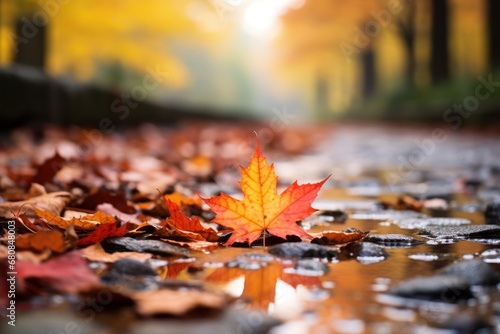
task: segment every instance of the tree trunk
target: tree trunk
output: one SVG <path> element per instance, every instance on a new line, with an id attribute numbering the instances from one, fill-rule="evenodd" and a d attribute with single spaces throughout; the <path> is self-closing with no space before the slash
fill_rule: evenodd
<path id="1" fill-rule="evenodd" d="M 376 84 L 376 79 L 375 58 L 375 54 L 372 48 L 369 48 L 364 51 L 362 55 L 363 71 L 363 96 L 366 98 L 370 97 L 375 92 Z"/>
<path id="2" fill-rule="evenodd" d="M 407 60 L 405 75 L 405 82 L 407 87 L 414 87 L 414 78 L 416 65 L 415 52 L 415 37 L 416 33 L 415 28 L 415 15 L 416 7 L 415 2 L 409 2 L 407 5 L 407 10 L 406 17 L 403 19 L 398 21 L 399 30 L 406 50 Z"/>
<path id="3" fill-rule="evenodd" d="M 26 14 L 17 21 L 16 28 L 17 48 L 14 58 L 15 63 L 32 66 L 43 70 L 45 66 L 46 50 L 46 25 L 39 26 L 36 21 L 34 23 L 32 14 Z"/>
<path id="4" fill-rule="evenodd" d="M 491 70 L 500 68 L 500 4 L 500 0 L 488 0 L 488 21 L 489 43 L 489 61 Z"/>
<path id="5" fill-rule="evenodd" d="M 448 62 L 449 58 L 448 41 L 448 5 L 447 0 L 431 0 L 432 8 L 432 19 L 431 42 L 431 53 L 430 66 L 432 83 L 435 84 L 440 83 L 449 79 L 449 71 Z"/>

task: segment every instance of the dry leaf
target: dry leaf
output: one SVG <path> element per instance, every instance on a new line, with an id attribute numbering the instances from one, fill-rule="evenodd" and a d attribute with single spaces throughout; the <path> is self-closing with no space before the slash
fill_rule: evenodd
<path id="1" fill-rule="evenodd" d="M 74 225 L 76 230 L 92 231 L 96 229 L 99 225 L 104 224 L 113 224 L 116 222 L 114 218 L 100 211 L 98 211 L 91 215 L 85 215 L 79 218 L 74 217 L 69 219 L 61 217 L 48 211 L 42 210 L 38 207 L 34 207 L 34 211 L 35 209 L 37 216 L 46 220 L 48 225 L 55 226 L 65 230 L 72 224 Z"/>
<path id="2" fill-rule="evenodd" d="M 307 217 L 316 211 L 310 206 L 326 179 L 318 183 L 298 185 L 296 181 L 281 194 L 277 195 L 277 179 L 273 165 L 269 166 L 261 151 L 259 142 L 257 138 L 257 146 L 248 168 L 242 168 L 242 179 L 240 183 L 244 197 L 243 201 L 238 200 L 223 193 L 219 196 L 203 199 L 217 215 L 214 221 L 224 226 L 233 228 L 234 232 L 227 242 L 227 246 L 237 242 L 246 242 L 250 244 L 258 238 L 264 232 L 286 239 L 286 235 L 295 235 L 300 237 L 311 238 L 296 222 Z"/>
<path id="3" fill-rule="evenodd" d="M 166 239 L 162 239 L 163 241 L 176 245 L 183 247 L 186 247 L 192 250 L 203 252 L 211 252 L 219 248 L 219 243 L 215 242 L 201 241 L 179 241 Z"/>
<path id="4" fill-rule="evenodd" d="M 42 184 L 51 182 L 59 170 L 65 165 L 66 159 L 60 156 L 58 152 L 56 152 L 53 157 L 46 160 L 40 165 L 36 167 L 37 172 L 35 176 L 33 177 L 32 182 L 40 183 Z"/>
<path id="5" fill-rule="evenodd" d="M 43 210 L 55 215 L 59 215 L 61 212 L 71 200 L 72 196 L 69 192 L 55 192 L 33 197 L 25 201 L 11 202 L 6 202 L 0 203 L 0 217 L 13 218 L 18 213 L 24 213 L 29 217 L 37 216 L 33 206 L 37 206 L 38 209 Z"/>
<path id="6" fill-rule="evenodd" d="M 318 233 L 310 234 L 315 238 L 310 242 L 314 243 L 326 245 L 332 245 L 346 243 L 363 239 L 369 232 L 363 232 L 359 230 L 350 228 L 352 229 L 348 229 L 341 231 L 325 231 Z"/>
<path id="7" fill-rule="evenodd" d="M 16 239 L 16 248 L 23 250 L 31 250 L 37 252 L 43 252 L 47 250 L 51 250 L 55 253 L 63 253 L 67 248 L 66 241 L 63 233 L 58 230 L 52 230 L 48 231 L 40 231 L 36 233 L 32 234 L 25 234 L 19 235 Z"/>
<path id="8" fill-rule="evenodd" d="M 163 197 L 166 201 L 167 199 L 173 202 L 179 206 L 190 206 L 188 205 L 200 206 L 201 204 L 201 198 L 197 197 L 193 199 L 185 196 L 177 192 L 175 192 L 171 194 L 163 195 Z"/>
<path id="9" fill-rule="evenodd" d="M 119 228 L 114 224 L 101 224 L 88 236 L 78 240 L 77 245 L 80 246 L 93 244 L 98 243 L 108 238 L 115 237 L 121 237 L 127 234 L 128 230 L 127 229 L 127 225 L 124 225 Z"/>
<path id="10" fill-rule="evenodd" d="M 194 217 L 190 218 L 180 211 L 179 206 L 175 203 L 168 199 L 165 200 L 166 205 L 170 213 L 170 217 L 169 221 L 175 228 L 180 230 L 189 232 L 196 233 L 202 236 L 204 240 L 210 241 L 214 242 L 219 240 L 219 236 L 218 236 L 216 231 L 211 228 L 207 228 L 203 227 L 199 221 L 198 217 Z"/>
<path id="11" fill-rule="evenodd" d="M 143 262 L 153 257 L 151 253 L 124 252 L 120 252 L 108 253 L 102 248 L 101 244 L 95 244 L 85 248 L 82 252 L 82 257 L 90 261 L 104 262 L 109 263 L 113 263 L 121 259 L 128 258 L 134 259 Z"/>

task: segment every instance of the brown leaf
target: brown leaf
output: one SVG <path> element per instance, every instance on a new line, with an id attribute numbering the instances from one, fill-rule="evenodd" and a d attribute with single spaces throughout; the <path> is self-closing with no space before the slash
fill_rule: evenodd
<path id="1" fill-rule="evenodd" d="M 177 240 L 183 240 L 206 241 L 200 234 L 193 232 L 185 231 L 177 229 L 173 224 L 167 220 L 161 223 L 162 228 L 153 233 L 153 235 L 161 237 L 166 238 Z"/>
<path id="2" fill-rule="evenodd" d="M 59 215 L 61 212 L 71 200 L 72 196 L 69 192 L 60 191 L 62 192 L 55 192 L 33 197 L 25 201 L 11 202 L 6 202 L 0 203 L 0 217 L 13 218 L 17 214 L 25 213 L 27 216 L 31 217 L 36 216 L 36 212 L 32 206 L 36 205 L 38 209 L 46 211 L 55 215 Z"/>
<path id="3" fill-rule="evenodd" d="M 310 242 L 314 243 L 326 245 L 332 245 L 345 243 L 363 239 L 369 232 L 363 232 L 359 230 L 355 229 L 348 229 L 341 231 L 325 231 L 318 233 L 309 233 L 315 238 Z"/>
<path id="4" fill-rule="evenodd" d="M 98 211 L 91 215 L 85 215 L 79 218 L 74 217 L 69 219 L 60 217 L 60 216 L 44 210 L 40 210 L 38 207 L 34 207 L 38 217 L 42 218 L 46 220 L 48 225 L 55 226 L 65 230 L 72 224 L 74 225 L 77 230 L 92 231 L 96 229 L 99 225 L 104 224 L 115 224 L 115 219 L 100 211 Z"/>
<path id="5" fill-rule="evenodd" d="M 141 220 L 137 218 L 137 214 L 127 214 L 122 212 L 115 208 L 112 204 L 107 203 L 103 203 L 97 206 L 98 210 L 103 212 L 109 215 L 110 216 L 116 217 L 122 221 L 124 222 L 128 222 L 136 224 L 141 224 Z"/>
<path id="6" fill-rule="evenodd" d="M 82 252 L 82 257 L 90 261 L 104 262 L 109 263 L 113 263 L 121 259 L 125 258 L 129 258 L 137 260 L 143 262 L 153 257 L 151 253 L 124 252 L 107 253 L 100 244 L 95 244 L 85 248 Z"/>
<path id="7" fill-rule="evenodd" d="M 136 308 L 138 313 L 143 316 L 148 316 L 164 314 L 173 315 L 182 315 L 200 308 L 220 309 L 224 308 L 230 299 L 227 295 L 217 292 L 194 290 L 171 290 L 164 289 L 156 291 L 147 291 L 135 292 L 131 296 L 136 303 Z"/>
<path id="8" fill-rule="evenodd" d="M 208 253 L 213 251 L 219 248 L 219 243 L 215 242 L 201 241 L 178 241 L 174 240 L 162 239 L 163 241 L 176 245 L 183 247 L 186 247 L 192 250 Z"/>
<path id="9" fill-rule="evenodd" d="M 45 187 L 40 184 L 36 183 L 32 183 L 29 190 L 27 195 L 29 199 L 30 198 L 35 197 L 47 194 Z"/>
<path id="10" fill-rule="evenodd" d="M 16 222 L 18 222 L 25 228 L 29 231 L 33 233 L 35 233 L 40 229 L 35 225 L 33 224 L 25 214 L 20 214 L 18 218 L 17 217 Z"/>
<path id="11" fill-rule="evenodd" d="M 16 248 L 23 250 L 31 250 L 37 252 L 43 252 L 47 250 L 51 250 L 55 253 L 63 253 L 67 250 L 64 234 L 58 230 L 51 230 L 49 231 L 40 231 L 36 233 L 30 234 L 23 234 L 19 235 L 16 239 Z"/>

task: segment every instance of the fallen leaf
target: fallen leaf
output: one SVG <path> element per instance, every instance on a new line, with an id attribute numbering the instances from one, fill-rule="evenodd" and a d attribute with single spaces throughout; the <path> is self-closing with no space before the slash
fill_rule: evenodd
<path id="1" fill-rule="evenodd" d="M 100 244 L 95 244 L 85 248 L 82 252 L 82 257 L 90 261 L 104 262 L 109 263 L 113 263 L 121 259 L 128 258 L 134 259 L 139 261 L 144 262 L 149 259 L 152 258 L 152 254 L 148 253 L 128 252 L 119 252 L 109 253 L 104 250 Z"/>
<path id="2" fill-rule="evenodd" d="M 215 242 L 201 241 L 185 241 L 169 240 L 167 239 L 163 241 L 165 241 L 172 244 L 181 246 L 182 247 L 186 247 L 192 250 L 208 253 L 213 251 L 219 248 L 219 243 Z"/>
<path id="3" fill-rule="evenodd" d="M 33 224 L 25 214 L 20 214 L 16 220 L 16 222 L 18 222 L 25 228 L 32 233 L 36 233 L 38 230 L 37 226 Z"/>
<path id="4" fill-rule="evenodd" d="M 20 261 L 16 262 L 17 280 L 21 291 L 33 290 L 35 291 L 44 290 L 52 292 L 67 293 L 76 293 L 92 287 L 100 285 L 99 279 L 87 266 L 81 255 L 80 251 L 72 251 L 56 258 L 40 264 L 36 264 Z"/>
<path id="5" fill-rule="evenodd" d="M 173 202 L 169 199 L 165 199 L 166 205 L 170 213 L 170 218 L 169 220 L 175 228 L 185 231 L 196 233 L 202 236 L 206 241 L 210 241 L 214 242 L 219 240 L 219 236 L 218 236 L 216 231 L 211 228 L 206 228 L 202 226 L 197 216 L 191 218 L 187 217 L 184 213 L 181 212 L 179 206 Z"/>
<path id="6" fill-rule="evenodd" d="M 143 316 L 148 316 L 164 314 L 173 315 L 182 315 L 200 308 L 219 309 L 223 309 L 230 300 L 230 297 L 222 293 L 218 292 L 194 290 L 171 290 L 164 289 L 155 291 L 146 291 L 136 292 L 131 295 L 132 299 L 136 302 L 136 309 L 139 314 Z"/>
<path id="7" fill-rule="evenodd" d="M 55 192 L 33 197 L 25 201 L 11 202 L 6 202 L 0 203 L 0 217 L 13 218 L 18 214 L 24 213 L 27 216 L 31 217 L 36 216 L 36 212 L 33 207 L 35 205 L 41 210 L 46 211 L 55 215 L 59 215 L 61 212 L 71 200 L 72 196 L 69 192 L 60 191 L 62 192 Z"/>
<path id="8" fill-rule="evenodd" d="M 36 167 L 37 173 L 33 176 L 32 182 L 38 183 L 42 184 L 51 182 L 59 170 L 61 170 L 67 160 L 60 156 L 58 152 L 56 152 L 53 157 L 46 160 L 40 165 Z"/>
<path id="9" fill-rule="evenodd" d="M 202 198 L 216 214 L 214 221 L 224 226 L 234 228 L 234 232 L 225 245 L 230 245 L 236 242 L 246 242 L 250 244 L 254 241 L 264 232 L 286 239 L 286 235 L 295 235 L 300 237 L 311 238 L 296 222 L 307 217 L 316 211 L 311 205 L 321 187 L 327 179 L 318 183 L 299 185 L 295 182 L 279 195 L 277 193 L 277 179 L 273 165 L 269 166 L 261 151 L 259 142 L 257 137 L 256 149 L 247 169 L 242 168 L 242 179 L 240 183 L 244 197 L 243 202 L 223 193 L 219 196 L 208 198 Z"/>
<path id="10" fill-rule="evenodd" d="M 56 226 L 61 229 L 67 229 L 72 223 L 77 230 L 92 231 L 96 229 L 99 225 L 104 224 L 113 224 L 117 221 L 114 218 L 100 211 L 98 211 L 91 215 L 85 215 L 79 218 L 74 217 L 67 219 L 46 210 L 42 210 L 37 207 L 33 207 L 38 217 L 42 218 L 46 220 L 48 225 L 52 226 Z"/>
<path id="11" fill-rule="evenodd" d="M 163 197 L 166 201 L 167 199 L 173 202 L 179 206 L 183 206 L 183 205 L 187 206 L 191 205 L 200 206 L 201 204 L 201 199 L 198 197 L 194 198 L 190 198 L 183 195 L 178 192 L 175 192 L 170 194 L 164 195 L 163 196 Z"/>
<path id="12" fill-rule="evenodd" d="M 47 250 L 51 250 L 55 253 L 62 253 L 66 251 L 67 247 L 65 239 L 64 234 L 58 230 L 51 230 L 49 231 L 40 231 L 36 233 L 30 234 L 23 234 L 19 235 L 16 239 L 16 248 L 23 250 L 31 250 L 37 252 L 43 252 Z"/>
<path id="13" fill-rule="evenodd" d="M 88 245 L 98 243 L 108 238 L 115 237 L 121 237 L 128 233 L 127 226 L 128 225 L 124 225 L 118 228 L 114 223 L 112 224 L 102 224 L 97 227 L 90 235 L 79 240 L 76 244 L 78 246 Z"/>
<path id="14" fill-rule="evenodd" d="M 346 243 L 354 241 L 363 239 L 369 232 L 363 232 L 359 230 L 355 229 L 347 229 L 342 231 L 325 231 L 318 233 L 310 234 L 315 238 L 310 242 L 325 245 L 332 245 Z"/>
<path id="15" fill-rule="evenodd" d="M 85 209 L 92 210 L 96 210 L 97 206 L 103 203 L 108 203 L 112 204 L 115 208 L 124 213 L 129 214 L 135 214 L 135 209 L 129 206 L 124 193 L 120 191 L 118 192 L 114 192 L 101 188 L 99 188 L 96 192 L 86 197 L 79 207 Z"/>
<path id="16" fill-rule="evenodd" d="M 27 194 L 28 198 L 36 197 L 39 196 L 47 194 L 45 187 L 43 185 L 36 183 L 32 183 L 29 190 Z"/>
<path id="17" fill-rule="evenodd" d="M 183 240 L 206 241 L 200 234 L 194 232 L 184 231 L 177 228 L 168 220 L 161 222 L 162 228 L 158 230 L 153 233 L 154 236 L 159 237 L 167 238 L 177 240 Z"/>
<path id="18" fill-rule="evenodd" d="M 124 222 L 128 222 L 133 223 L 138 225 L 141 224 L 141 220 L 137 219 L 137 214 L 127 214 L 122 212 L 115 208 L 112 204 L 106 203 L 101 203 L 103 204 L 99 204 L 96 208 L 100 211 L 105 213 L 110 216 L 116 217 L 122 221 Z"/>

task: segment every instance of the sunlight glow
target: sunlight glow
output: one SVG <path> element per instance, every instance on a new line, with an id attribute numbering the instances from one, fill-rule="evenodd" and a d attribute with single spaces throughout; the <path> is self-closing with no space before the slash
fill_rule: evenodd
<path id="1" fill-rule="evenodd" d="M 273 35 L 279 27 L 279 17 L 285 13 L 289 8 L 298 8 L 303 4 L 304 0 L 275 0 L 271 1 L 267 0 L 255 0 L 246 7 L 243 16 L 243 27 L 246 32 L 251 35 Z"/>

